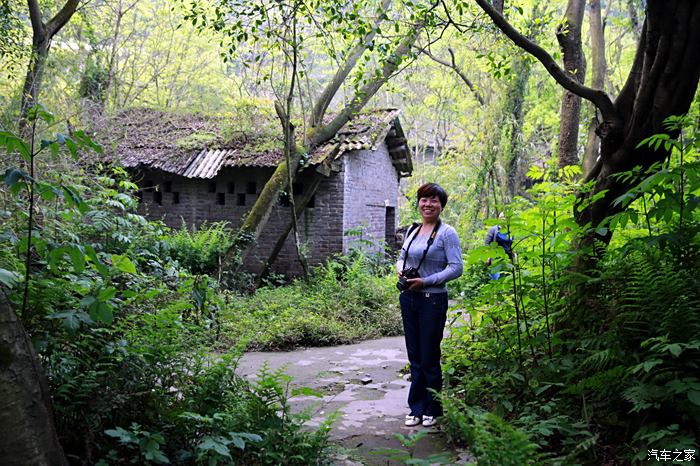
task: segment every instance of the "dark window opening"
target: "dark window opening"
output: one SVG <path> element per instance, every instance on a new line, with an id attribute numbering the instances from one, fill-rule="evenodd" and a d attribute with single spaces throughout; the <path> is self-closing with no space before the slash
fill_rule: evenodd
<path id="1" fill-rule="evenodd" d="M 248 182 L 247 185 L 246 194 L 256 194 L 256 183 L 254 182 Z"/>
<path id="2" fill-rule="evenodd" d="M 240 206 L 245 206 L 246 196 L 244 193 L 239 193 L 237 196 L 237 205 Z"/>
<path id="3" fill-rule="evenodd" d="M 312 208 L 316 207 L 315 202 L 315 195 L 316 194 L 312 195 L 307 205 L 307 208 Z"/>
<path id="4" fill-rule="evenodd" d="M 162 192 L 158 191 L 154 191 L 153 196 L 153 201 L 155 204 L 162 205 Z"/>
<path id="5" fill-rule="evenodd" d="M 152 189 L 154 185 L 152 180 L 145 180 L 143 185 L 143 189 L 145 190 Z"/>
<path id="6" fill-rule="evenodd" d="M 235 192 L 235 186 L 234 182 L 231 182 L 227 183 L 227 193 L 230 194 L 234 194 Z"/>
<path id="7" fill-rule="evenodd" d="M 395 237 L 396 231 L 396 212 L 395 207 L 388 207 L 388 205 L 385 209 L 385 240 L 387 244 L 392 248 L 397 246 Z"/>
<path id="8" fill-rule="evenodd" d="M 289 207 L 291 204 L 290 197 L 288 193 L 286 192 L 281 192 L 279 198 L 279 205 L 285 207 Z"/>
<path id="9" fill-rule="evenodd" d="M 172 195 L 172 204 L 179 204 L 180 202 L 180 193 L 178 192 L 173 192 Z"/>
<path id="10" fill-rule="evenodd" d="M 168 181 L 165 181 L 163 185 L 163 191 L 167 193 L 173 192 L 172 191 L 172 182 Z"/>
<path id="11" fill-rule="evenodd" d="M 217 189 L 217 187 L 216 182 L 210 182 L 209 185 L 208 189 L 209 193 L 216 193 Z"/>
<path id="12" fill-rule="evenodd" d="M 295 195 L 299 195 L 303 194 L 303 184 L 298 182 L 294 182 L 292 186 L 293 186 L 293 192 Z"/>
<path id="13" fill-rule="evenodd" d="M 217 193 L 217 204 L 220 205 L 225 205 L 225 193 Z"/>

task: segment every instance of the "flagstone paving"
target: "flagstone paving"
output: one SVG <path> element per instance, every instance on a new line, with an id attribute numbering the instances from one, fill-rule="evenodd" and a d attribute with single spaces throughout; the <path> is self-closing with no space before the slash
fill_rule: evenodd
<path id="1" fill-rule="evenodd" d="M 292 386 L 312 388 L 320 393 L 321 397 L 305 395 L 293 397 L 290 401 L 294 410 L 308 409 L 312 417 L 307 424 L 310 428 L 316 427 L 333 412 L 337 411 L 337 417 L 331 427 L 330 438 L 333 442 L 347 448 L 347 454 L 337 454 L 335 465 L 386 465 L 403 464 L 371 452 L 381 448 L 403 448 L 394 435 L 398 433 L 408 436 L 425 428 L 408 428 L 403 425 L 403 418 L 408 412 L 406 401 L 410 383 L 405 375 L 407 360 L 403 337 L 391 337 L 342 346 L 304 349 L 288 352 L 251 352 L 244 354 L 239 363 L 239 372 L 253 380 L 257 377 L 257 373 L 266 362 L 271 370 L 281 369 L 292 378 Z M 473 459 L 465 452 L 452 449 L 447 446 L 444 433 L 438 428 L 425 429 L 428 434 L 416 443 L 414 456 L 425 459 L 431 454 L 447 452 L 456 464 L 466 464 Z"/>

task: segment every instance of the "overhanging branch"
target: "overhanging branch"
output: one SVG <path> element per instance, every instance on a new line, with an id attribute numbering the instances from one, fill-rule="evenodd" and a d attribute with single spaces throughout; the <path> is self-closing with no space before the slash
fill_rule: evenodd
<path id="1" fill-rule="evenodd" d="M 558 83 L 567 90 L 593 103 L 600 110 L 604 120 L 615 120 L 617 116 L 613 103 L 603 91 L 590 88 L 578 82 L 559 66 L 549 53 L 533 41 L 529 39 L 516 30 L 503 16 L 499 14 L 487 0 L 476 0 L 476 2 L 492 20 L 497 27 L 516 45 L 535 57 Z"/>

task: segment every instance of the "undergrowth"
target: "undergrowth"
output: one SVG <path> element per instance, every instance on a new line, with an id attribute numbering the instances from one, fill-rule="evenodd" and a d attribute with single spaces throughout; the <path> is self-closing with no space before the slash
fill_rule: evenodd
<path id="1" fill-rule="evenodd" d="M 253 295 L 236 299 L 223 314 L 223 335 L 245 336 L 249 349 L 266 350 L 278 350 L 306 346 L 324 346 L 350 343 L 365 339 L 401 334 L 401 322 L 396 301 L 395 280 L 391 277 L 378 277 L 368 272 L 364 256 L 359 255 L 351 259 L 339 257 L 314 270 L 308 282 L 298 281 L 283 287 L 268 287 L 259 289 Z"/>
<path id="2" fill-rule="evenodd" d="M 689 117 L 674 117 L 665 122 L 670 131 L 683 129 L 677 138 L 657 134 L 643 142 L 654 147 L 665 144 L 674 151 L 670 160 L 642 171 L 638 168 L 616 175 L 630 181 L 632 188 L 615 201 L 620 210 L 596 228 L 599 235 L 611 229 L 616 233 L 596 269 L 585 274 L 574 273 L 576 262 L 586 251 L 576 249 L 576 239 L 587 232 L 572 221 L 576 190 L 585 189 L 575 181 L 576 172 L 533 170 L 530 175 L 541 182 L 507 208 L 504 228 L 515 237 L 513 259 L 509 259 L 497 246 L 473 248 L 467 255 L 467 270 L 460 286 L 471 319 L 467 326 L 451 328 L 453 337 L 445 342 L 445 366 L 448 387 L 443 396 L 446 409 L 446 430 L 454 442 L 468 444 L 482 464 L 663 464 L 658 452 L 665 450 L 690 462 L 699 453 L 698 434 L 700 430 L 700 381 L 697 363 L 700 359 L 700 161 L 697 156 L 700 139 L 696 121 Z M 500 271 L 501 279 L 488 281 L 484 263 L 494 257 L 490 272 Z"/>

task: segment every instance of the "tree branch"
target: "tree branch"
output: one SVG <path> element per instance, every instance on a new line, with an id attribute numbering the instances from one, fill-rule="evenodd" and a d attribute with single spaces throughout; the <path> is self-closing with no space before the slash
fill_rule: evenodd
<path id="1" fill-rule="evenodd" d="M 28 0 L 28 8 L 29 10 L 32 28 L 35 36 L 39 35 L 40 36 L 44 34 L 44 25 L 42 21 L 42 17 L 40 7 L 37 0 Z"/>
<path id="2" fill-rule="evenodd" d="M 312 128 L 308 138 L 308 145 L 310 150 L 332 138 L 348 121 L 354 117 L 376 93 L 398 68 L 401 62 L 410 51 L 420 32 L 425 22 L 421 21 L 403 38 L 394 51 L 384 64 L 380 75 L 367 83 L 356 93 L 352 101 L 340 112 L 333 119 L 329 124 Z"/>
<path id="3" fill-rule="evenodd" d="M 604 119 L 609 120 L 617 120 L 617 113 L 611 100 L 603 91 L 590 88 L 578 82 L 559 66 L 547 51 L 521 34 L 502 16 L 495 10 L 487 0 L 476 0 L 476 2 L 492 20 L 497 27 L 516 45 L 532 55 L 542 63 L 550 75 L 565 89 L 593 103 L 601 112 Z"/>
<path id="4" fill-rule="evenodd" d="M 389 7 L 392 0 L 383 0 L 378 16 L 370 32 L 362 38 L 360 42 L 349 52 L 342 65 L 336 72 L 333 78 L 326 87 L 314 106 L 311 117 L 311 126 L 317 126 L 321 124 L 324 115 L 333 98 L 342 84 L 355 66 L 359 59 L 367 49 L 368 44 L 373 40 L 377 32 L 382 21 L 382 15 Z"/>
<path id="5" fill-rule="evenodd" d="M 70 19 L 77 9 L 80 0 L 68 0 L 65 4 L 50 21 L 46 24 L 46 32 L 49 39 L 59 31 Z"/>
<path id="6" fill-rule="evenodd" d="M 436 62 L 451 69 L 456 72 L 458 76 L 462 79 L 470 90 L 474 95 L 478 102 L 483 106 L 485 105 L 485 102 L 478 90 L 473 84 L 462 70 L 456 63 L 454 52 L 451 48 L 448 48 L 448 52 L 450 53 L 451 57 L 451 62 L 447 62 L 447 61 L 433 55 L 429 50 L 425 49 L 424 48 L 423 53 Z"/>

